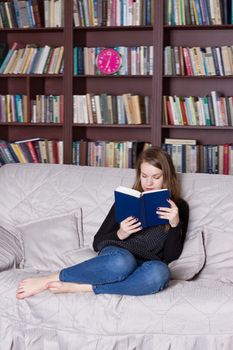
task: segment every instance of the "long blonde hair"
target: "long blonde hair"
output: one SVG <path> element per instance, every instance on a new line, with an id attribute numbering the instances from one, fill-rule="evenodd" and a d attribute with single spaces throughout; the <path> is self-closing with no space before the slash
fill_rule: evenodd
<path id="1" fill-rule="evenodd" d="M 179 199 L 180 195 L 180 186 L 178 182 L 175 169 L 171 158 L 169 154 L 160 148 L 158 147 L 153 147 L 143 151 L 139 156 L 137 161 L 136 168 L 136 177 L 135 182 L 133 188 L 140 191 L 143 191 L 140 178 L 141 172 L 141 164 L 144 162 L 148 163 L 153 166 L 162 170 L 163 176 L 163 188 L 168 188 L 171 194 L 171 199 L 175 201 L 175 202 Z"/>

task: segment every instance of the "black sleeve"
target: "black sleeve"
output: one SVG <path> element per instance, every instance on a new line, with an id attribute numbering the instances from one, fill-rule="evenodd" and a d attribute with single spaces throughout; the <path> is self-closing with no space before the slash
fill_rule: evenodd
<path id="1" fill-rule="evenodd" d="M 103 241 L 106 240 L 120 240 L 117 234 L 118 228 L 119 230 L 119 225 L 115 220 L 115 214 L 114 203 L 110 210 L 102 224 L 97 233 L 95 234 L 93 243 L 93 247 L 95 251 L 98 251 L 98 244 Z"/>
<path id="2" fill-rule="evenodd" d="M 179 199 L 177 203 L 176 203 L 178 207 L 179 212 L 180 222 L 175 228 L 170 227 L 168 234 L 164 247 L 164 253 L 163 260 L 168 264 L 172 261 L 178 259 L 182 251 L 184 242 L 186 235 L 188 225 L 189 215 L 189 207 L 187 203 L 183 200 Z"/>

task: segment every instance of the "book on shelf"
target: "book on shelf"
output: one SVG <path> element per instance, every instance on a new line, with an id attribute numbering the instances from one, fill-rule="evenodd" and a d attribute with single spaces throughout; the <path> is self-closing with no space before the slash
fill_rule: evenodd
<path id="1" fill-rule="evenodd" d="M 27 96 L 18 94 L 14 95 L 1 95 L 0 93 L 0 122 L 27 122 Z"/>
<path id="2" fill-rule="evenodd" d="M 31 122 L 34 123 L 62 123 L 63 121 L 64 95 L 56 96 L 58 95 L 36 95 L 36 99 L 31 100 L 32 113 L 31 118 Z"/>
<path id="3" fill-rule="evenodd" d="M 132 1 L 105 1 L 107 0 L 91 1 L 92 0 L 87 1 L 73 0 L 73 18 L 75 27 L 92 26 L 128 26 L 151 25 L 153 24 L 153 12 L 154 0 L 148 0 L 142 1 L 138 0 Z"/>
<path id="4" fill-rule="evenodd" d="M 148 227 L 154 226 L 162 224 L 167 224 L 168 220 L 160 218 L 156 212 L 159 207 L 170 207 L 168 200 L 170 197 L 170 193 L 168 189 L 154 190 L 152 191 L 140 192 L 134 189 L 129 188 L 122 186 L 118 186 L 114 192 L 115 196 L 115 217 L 118 224 L 128 217 L 132 216 L 136 218 L 140 221 L 143 228 Z"/>
<path id="5" fill-rule="evenodd" d="M 233 126 L 233 96 L 222 96 L 221 92 L 214 91 L 210 91 L 210 95 L 204 96 L 187 96 L 183 97 L 171 96 L 163 96 L 163 118 L 166 125 L 189 125 L 212 126 Z"/>
<path id="6" fill-rule="evenodd" d="M 0 28 L 36 28 L 34 27 L 41 28 L 43 24 L 46 27 L 62 27 L 64 24 L 64 0 L 43 0 L 45 1 L 37 0 L 13 0 L 5 2 L 0 2 Z"/>
<path id="7" fill-rule="evenodd" d="M 230 46 L 223 45 L 225 46 L 201 47 L 176 47 L 166 46 L 164 49 L 164 71 L 165 75 L 172 75 L 205 76 L 229 76 L 233 75 L 233 68 L 232 59 L 233 61 L 232 45 Z"/>
<path id="8" fill-rule="evenodd" d="M 0 151 L 1 163 L 5 164 L 10 163 L 14 163 L 16 162 L 15 158 L 10 151 L 8 147 L 8 142 L 7 142 L 4 140 L 0 140 Z"/>
<path id="9" fill-rule="evenodd" d="M 135 95 L 130 93 L 126 93 L 120 96 L 110 95 L 106 93 L 102 93 L 98 95 L 88 93 L 85 95 L 73 95 L 73 123 L 98 124 L 148 124 L 149 120 L 149 96 Z"/>
<path id="10" fill-rule="evenodd" d="M 185 0 L 187 1 L 179 0 L 167 0 L 165 8 L 165 24 L 170 25 L 211 25 L 232 24 L 233 22 L 232 14 L 233 0 Z"/>
<path id="11" fill-rule="evenodd" d="M 27 155 L 29 155 L 29 157 L 30 161 L 34 163 L 38 163 L 40 162 L 39 157 L 37 153 L 35 145 L 35 141 L 39 141 L 42 139 L 38 138 L 34 138 L 32 139 L 27 139 L 19 141 L 16 141 L 15 144 L 17 144 L 26 150 Z"/>
<path id="12" fill-rule="evenodd" d="M 64 0 L 44 0 L 44 13 L 45 27 L 62 27 L 64 24 Z"/>
<path id="13" fill-rule="evenodd" d="M 233 145 L 226 143 L 221 145 L 211 144 L 200 145 L 194 144 L 190 144 L 164 143 L 161 147 L 171 156 L 176 172 L 189 173 L 198 173 L 218 174 L 233 175 Z"/>
<path id="14" fill-rule="evenodd" d="M 89 166 L 118 167 L 116 168 L 134 168 L 139 154 L 145 149 L 151 147 L 151 144 L 146 142 L 130 141 L 124 141 L 120 142 L 114 141 L 89 141 L 79 140 L 73 142 L 73 158 L 74 164 L 78 165 L 82 165 L 86 164 Z M 83 164 L 83 159 L 87 162 Z"/>
<path id="15" fill-rule="evenodd" d="M 193 139 L 187 139 L 171 138 L 165 138 L 164 143 L 167 144 L 178 144 L 191 145 L 195 145 L 197 144 L 197 140 Z"/>
<path id="16" fill-rule="evenodd" d="M 61 74 L 63 58 L 64 54 L 64 47 L 53 47 L 46 45 L 43 47 L 39 47 L 35 44 L 28 44 L 26 45 L 18 42 L 14 42 L 11 47 L 5 55 L 5 56 L 0 67 L 0 73 L 3 74 Z"/>
<path id="17" fill-rule="evenodd" d="M 2 165 L 10 163 L 54 163 L 63 164 L 63 142 L 55 140 L 48 140 L 41 138 L 33 138 L 12 142 L 8 142 L 0 139 L 0 156 Z"/>

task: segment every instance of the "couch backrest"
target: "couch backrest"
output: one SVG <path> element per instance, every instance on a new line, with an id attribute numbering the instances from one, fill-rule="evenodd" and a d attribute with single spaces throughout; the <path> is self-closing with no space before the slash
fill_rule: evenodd
<path id="1" fill-rule="evenodd" d="M 0 170 L 0 211 L 1 219 L 15 225 L 37 220 L 41 218 L 67 213 L 81 207 L 83 211 L 83 225 L 86 244 L 91 243 L 93 237 L 100 225 L 114 200 L 113 191 L 119 185 L 132 186 L 134 179 L 135 171 L 130 169 L 82 167 L 70 165 L 28 164 L 11 164 L 3 166 Z M 179 176 L 182 184 L 182 196 L 190 204 L 190 217 L 189 230 L 209 224 L 220 228 L 233 227 L 233 177 L 222 175 L 196 174 L 183 174 Z"/>
<path id="2" fill-rule="evenodd" d="M 221 229 L 233 229 L 233 176 L 227 175 L 199 174 L 181 174 L 182 191 L 182 195 L 190 205 L 190 212 L 189 231 L 207 225 L 218 227 Z"/>
<path id="3" fill-rule="evenodd" d="M 83 214 L 83 225 L 86 244 L 91 243 L 93 237 L 104 218 L 114 199 L 114 194 L 113 190 L 120 184 L 131 187 L 133 183 L 135 171 L 131 169 L 81 167 L 70 165 L 30 164 L 10 164 L 0 168 L 0 192 L 1 196 L 0 207 L 1 218 L 9 223 L 14 225 L 26 223 L 30 221 L 36 221 L 40 219 L 70 212 L 81 207 Z"/>

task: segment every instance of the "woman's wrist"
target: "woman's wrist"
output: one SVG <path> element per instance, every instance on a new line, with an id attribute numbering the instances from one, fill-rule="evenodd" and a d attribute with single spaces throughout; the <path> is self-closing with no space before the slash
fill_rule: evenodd
<path id="1" fill-rule="evenodd" d="M 127 238 L 126 234 L 120 229 L 118 229 L 117 234 L 118 238 L 121 240 L 123 240 Z"/>
<path id="2" fill-rule="evenodd" d="M 178 226 L 179 224 L 179 220 L 175 222 L 170 222 L 170 224 L 171 228 L 174 228 Z"/>

